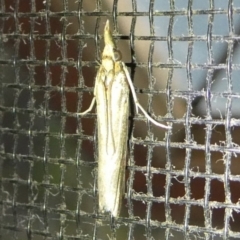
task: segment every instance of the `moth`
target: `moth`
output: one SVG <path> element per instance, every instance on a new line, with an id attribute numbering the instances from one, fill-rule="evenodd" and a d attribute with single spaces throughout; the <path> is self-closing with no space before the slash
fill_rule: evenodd
<path id="1" fill-rule="evenodd" d="M 128 132 L 129 104 L 129 87 L 130 87 L 137 113 L 139 108 L 150 122 L 162 128 L 170 129 L 170 127 L 159 123 L 150 117 L 139 103 L 128 71 L 125 65 L 121 60 L 121 54 L 117 49 L 112 36 L 109 25 L 109 21 L 107 21 L 104 30 L 104 38 L 105 46 L 102 53 L 102 61 L 97 73 L 94 91 L 94 97 L 89 108 L 85 111 L 78 114 L 84 115 L 91 111 L 96 101 L 97 104 L 97 117 L 98 139 L 98 187 L 99 209 L 100 212 L 109 212 L 114 217 L 119 217 L 122 199 L 125 189 L 125 172 L 127 152 Z"/>

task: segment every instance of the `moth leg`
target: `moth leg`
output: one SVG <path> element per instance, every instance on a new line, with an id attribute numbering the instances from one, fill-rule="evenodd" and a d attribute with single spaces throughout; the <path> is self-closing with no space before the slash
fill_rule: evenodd
<path id="1" fill-rule="evenodd" d="M 171 129 L 171 126 L 167 126 L 156 121 L 148 115 L 148 114 L 140 104 L 139 102 L 135 102 L 135 104 L 136 104 L 139 109 L 140 107 L 140 109 L 149 121 L 153 123 L 153 124 L 162 128 L 169 129 Z"/>
<path id="2" fill-rule="evenodd" d="M 156 121 L 151 117 L 148 114 L 141 105 L 138 101 L 135 90 L 133 85 L 128 71 L 125 65 L 126 64 L 122 64 L 124 71 L 128 81 L 128 83 L 130 87 L 132 94 L 134 102 L 135 102 L 136 112 L 138 115 L 138 108 L 142 111 L 146 118 L 155 125 L 160 127 L 163 128 L 167 129 L 171 129 L 171 126 L 167 126 Z"/>
<path id="3" fill-rule="evenodd" d="M 85 111 L 80 113 L 77 113 L 77 115 L 84 115 L 91 111 L 93 108 L 96 101 L 96 97 L 95 96 L 92 100 L 92 101 L 89 108 Z"/>
<path id="4" fill-rule="evenodd" d="M 97 74 L 96 79 L 94 90 L 94 96 L 91 103 L 89 107 L 86 111 L 79 113 L 76 114 L 78 115 L 82 115 L 82 116 L 86 114 L 92 110 L 96 101 L 96 95 L 97 87 L 99 83 L 100 81 L 101 83 L 101 77 L 100 77 L 102 73 L 103 69 L 103 68 L 101 65 L 100 67 Z"/>

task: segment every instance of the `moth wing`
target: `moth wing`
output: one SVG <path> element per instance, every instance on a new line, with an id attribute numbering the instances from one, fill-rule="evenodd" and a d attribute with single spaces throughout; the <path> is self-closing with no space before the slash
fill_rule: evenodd
<path id="1" fill-rule="evenodd" d="M 106 151 L 107 143 L 107 138 L 105 137 L 107 133 L 108 129 L 108 117 L 107 110 L 108 112 L 107 100 L 107 96 L 106 89 L 104 83 L 106 76 L 105 69 L 101 66 L 97 74 L 94 92 L 95 98 L 96 96 L 97 112 L 98 133 L 98 156 L 100 159 L 102 154 Z M 100 141 L 99 137 L 100 138 L 102 139 Z"/>
<path id="2" fill-rule="evenodd" d="M 113 186 L 118 186 L 111 189 L 113 190 L 112 195 L 115 196 L 113 209 L 113 213 L 117 215 L 119 214 L 122 200 L 122 196 L 125 191 L 125 180 L 126 162 L 127 152 L 128 130 L 129 106 L 129 88 L 125 73 L 122 68 L 122 64 L 118 62 L 115 65 L 115 74 L 115 78 L 111 90 L 111 108 L 112 110 L 111 117 L 114 135 L 114 142 L 116 150 L 113 159 L 113 163 L 116 167 L 116 174 L 112 174 L 112 182 Z"/>
<path id="3" fill-rule="evenodd" d="M 105 136 L 107 136 L 104 140 L 101 138 L 102 143 L 99 146 L 99 158 L 98 177 L 99 199 L 99 205 L 100 211 L 107 211 L 111 212 L 113 216 L 117 216 L 120 210 L 122 198 L 124 192 L 125 178 L 125 172 L 127 148 L 128 132 L 129 101 L 129 89 L 125 73 L 122 69 L 122 64 L 117 62 L 115 65 L 115 72 L 112 81 L 109 85 L 105 95 L 105 99 L 102 98 L 97 104 L 99 114 L 103 114 L 103 106 L 106 107 L 105 117 L 103 119 L 107 119 L 107 126 L 105 126 L 105 120 L 101 124 L 99 120 L 98 128 L 104 127 L 104 130 L 99 130 L 99 134 L 103 134 L 103 131 L 106 131 Z M 99 95 L 102 88 L 102 84 L 99 84 L 97 91 Z M 104 144 L 108 144 L 107 148 L 112 150 L 107 152 Z M 112 141 L 108 141 L 111 136 Z M 99 109 L 101 103 L 101 110 Z M 105 135 L 99 135 L 100 137 Z"/>

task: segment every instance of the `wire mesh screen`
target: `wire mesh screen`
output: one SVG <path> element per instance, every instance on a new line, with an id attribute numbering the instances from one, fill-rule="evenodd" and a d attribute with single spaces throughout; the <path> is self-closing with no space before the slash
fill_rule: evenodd
<path id="1" fill-rule="evenodd" d="M 0 0 L 0 82 L 1 86 L 0 101 L 0 209 L 0 239 L 240 239 L 240 159 L 239 154 L 240 116 L 240 47 L 239 43 L 240 21 L 240 2 L 235 0 L 178 1 L 174 0 L 144 1 L 138 0 L 126 1 L 48 0 L 42 1 Z M 154 119 L 172 125 L 172 129 L 164 130 L 152 125 L 143 115 L 135 113 L 133 101 L 129 117 L 129 147 L 126 163 L 126 187 L 120 215 L 116 220 L 98 211 L 98 198 L 97 173 L 98 161 L 97 122 L 95 110 L 82 117 L 76 113 L 86 110 L 92 100 L 96 73 L 100 63 L 103 44 L 103 29 L 107 19 L 110 21 L 114 39 L 122 53 L 122 59 L 127 66 L 139 100 L 143 106 Z"/>

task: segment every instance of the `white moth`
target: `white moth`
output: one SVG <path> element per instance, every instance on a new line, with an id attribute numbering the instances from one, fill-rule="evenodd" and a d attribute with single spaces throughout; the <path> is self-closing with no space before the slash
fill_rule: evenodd
<path id="1" fill-rule="evenodd" d="M 130 87 L 135 104 L 137 113 L 139 108 L 151 123 L 163 128 L 170 129 L 170 127 L 159 123 L 150 117 L 139 103 L 128 71 L 125 65 L 121 60 L 121 54 L 117 49 L 113 40 L 109 27 L 109 22 L 107 20 L 104 31 L 104 38 L 105 46 L 102 55 L 102 62 L 98 71 L 94 91 L 94 97 L 89 108 L 84 112 L 78 114 L 84 115 L 91 111 L 96 101 L 97 103 L 98 140 L 98 183 L 99 205 L 99 212 L 109 212 L 114 217 L 118 217 L 121 208 L 122 196 L 124 192 L 125 180 L 125 171 L 127 150 L 128 132 L 129 102 L 129 87 Z"/>

